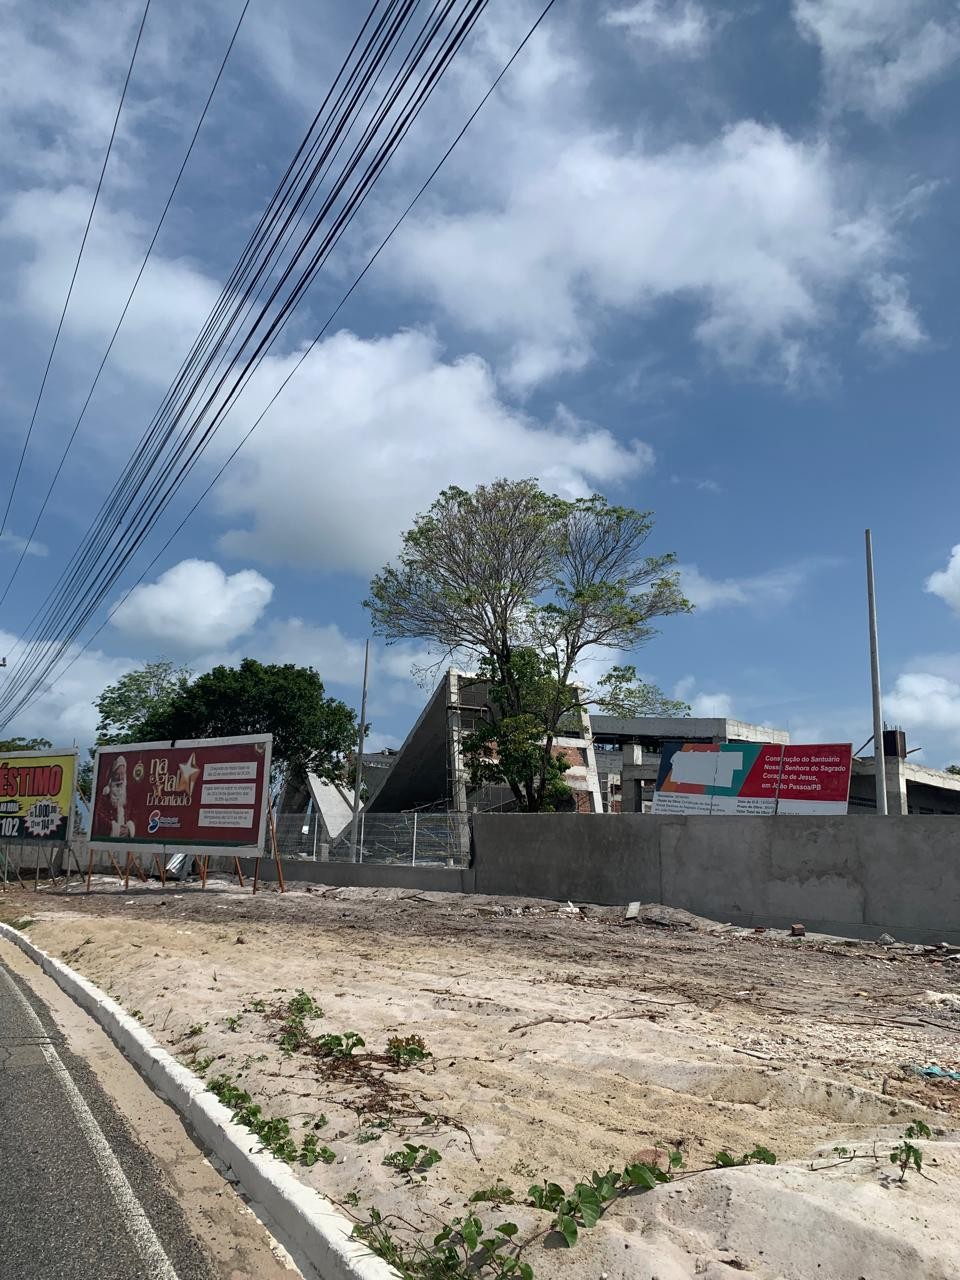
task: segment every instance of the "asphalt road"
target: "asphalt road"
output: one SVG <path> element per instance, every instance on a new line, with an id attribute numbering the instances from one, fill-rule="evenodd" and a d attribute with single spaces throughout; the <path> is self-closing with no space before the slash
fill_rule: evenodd
<path id="1" fill-rule="evenodd" d="M 85 1062 L 71 1053 L 51 1016 L 32 990 L 0 960 L 0 1280 L 214 1280 L 222 1274 L 211 1262 L 164 1181 L 163 1171 L 134 1135 Z"/>

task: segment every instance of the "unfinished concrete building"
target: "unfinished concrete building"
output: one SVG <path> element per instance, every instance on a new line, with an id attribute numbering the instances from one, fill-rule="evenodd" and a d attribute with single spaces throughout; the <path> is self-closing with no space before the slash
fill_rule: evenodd
<path id="1" fill-rule="evenodd" d="M 468 673 L 450 669 L 436 688 L 381 781 L 368 779 L 370 790 L 365 810 L 368 814 L 389 813 L 413 810 L 462 813 L 504 811 L 516 808 L 516 802 L 508 786 L 485 785 L 473 788 L 463 751 L 463 737 L 492 717 L 488 682 Z M 571 808 L 582 813 L 603 812 L 589 717 L 584 711 L 577 730 L 570 730 L 555 740 L 554 751 L 567 759 L 569 766 L 564 778 L 573 793 Z"/>

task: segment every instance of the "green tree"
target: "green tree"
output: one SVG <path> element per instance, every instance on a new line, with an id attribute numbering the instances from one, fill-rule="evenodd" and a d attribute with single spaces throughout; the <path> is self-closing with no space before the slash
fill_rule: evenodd
<path id="1" fill-rule="evenodd" d="M 87 806 L 91 805 L 94 766 L 91 752 L 91 758 L 80 762 L 77 770 L 76 787 L 78 795 Z"/>
<path id="2" fill-rule="evenodd" d="M 299 782 L 307 769 L 330 781 L 343 778 L 345 764 L 355 747 L 358 733 L 355 713 L 344 702 L 326 696 L 320 675 L 312 669 L 289 664 L 271 665 L 245 657 L 238 667 L 219 666 L 187 683 L 162 707 L 156 709 L 135 726 L 141 740 L 174 740 L 265 733 L 273 734 L 273 762 L 276 775 Z"/>
<path id="3" fill-rule="evenodd" d="M 612 667 L 599 681 L 594 700 L 596 707 L 604 714 L 624 718 L 652 716 L 667 717 L 688 717 L 692 714 L 690 705 L 681 700 L 669 698 L 657 685 L 640 680 L 633 665 Z"/>
<path id="4" fill-rule="evenodd" d="M 100 716 L 97 731 L 97 744 L 104 745 L 148 740 L 142 736 L 142 725 L 151 717 L 162 712 L 188 687 L 192 673 L 186 667 L 178 667 L 171 661 L 162 659 L 125 674 L 114 684 L 106 687 L 94 703 Z"/>
<path id="5" fill-rule="evenodd" d="M 569 803 L 573 793 L 563 778 L 570 765 L 563 755 L 544 753 L 544 744 L 555 705 L 563 706 L 562 717 L 571 714 L 579 705 L 578 691 L 572 686 L 569 691 L 562 691 L 536 651 L 525 646 L 513 650 L 510 659 L 511 686 L 520 694 L 521 713 L 512 709 L 510 691 L 488 656 L 480 660 L 478 673 L 489 681 L 488 700 L 497 713 L 495 720 L 481 725 L 463 738 L 463 750 L 474 787 L 487 783 L 509 785 L 524 809 L 540 787 L 540 811 L 553 811 Z M 555 729 L 563 727 L 558 719 Z M 541 772 L 544 783 L 539 787 Z"/>
<path id="6" fill-rule="evenodd" d="M 44 738 L 39 737 L 35 738 L 14 737 L 6 740 L 0 740 L 0 755 L 24 751 L 40 751 L 52 748 L 52 742 Z"/>
<path id="7" fill-rule="evenodd" d="M 459 650 L 471 655 L 491 682 L 496 723 L 505 724 L 502 745 L 508 745 L 497 766 L 521 807 L 535 812 L 551 805 L 557 782 L 553 742 L 563 719 L 585 702 L 584 692 L 576 683 L 576 666 L 585 653 L 597 647 L 633 651 L 655 634 L 654 619 L 691 610 L 681 593 L 672 555 L 645 555 L 643 549 L 653 525 L 651 514 L 609 504 L 600 495 L 569 502 L 544 492 L 534 480 L 499 480 L 471 491 L 448 488 L 404 535 L 400 557 L 373 578 L 366 602 L 376 632 L 390 640 L 417 637 L 451 654 Z"/>

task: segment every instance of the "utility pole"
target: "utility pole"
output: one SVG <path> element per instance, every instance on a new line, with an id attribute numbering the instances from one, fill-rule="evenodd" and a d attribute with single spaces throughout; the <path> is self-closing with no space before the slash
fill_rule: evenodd
<path id="1" fill-rule="evenodd" d="M 351 861 L 357 862 L 357 847 L 358 825 L 361 801 L 362 769 L 362 761 L 366 730 L 366 717 L 369 659 L 369 638 L 365 646 L 364 668 L 360 719 L 355 776 L 355 789 L 351 827 Z"/>
<path id="2" fill-rule="evenodd" d="M 872 536 L 871 529 L 865 530 L 868 605 L 870 641 L 875 774 L 877 814 L 886 816 L 888 812 L 883 741 L 883 728 L 875 589 Z"/>

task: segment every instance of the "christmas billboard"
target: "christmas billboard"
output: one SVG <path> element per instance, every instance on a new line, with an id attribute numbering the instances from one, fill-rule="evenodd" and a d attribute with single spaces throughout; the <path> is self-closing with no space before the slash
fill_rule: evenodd
<path id="1" fill-rule="evenodd" d="M 124 850 L 145 851 L 188 846 L 200 851 L 229 850 L 233 854 L 256 855 L 263 851 L 268 802 L 272 738 L 268 734 L 242 737 L 101 747 L 95 761 L 90 845 L 94 848 L 121 846 Z"/>
<path id="2" fill-rule="evenodd" d="M 0 754 L 0 838 L 28 842 L 50 842 L 65 843 L 71 839 L 77 758 L 76 751 L 31 751 Z"/>
<path id="3" fill-rule="evenodd" d="M 759 815 L 788 814 L 847 814 L 852 756 L 851 744 L 802 744 L 790 745 L 746 743 L 664 743 L 653 804 L 653 813 Z"/>

